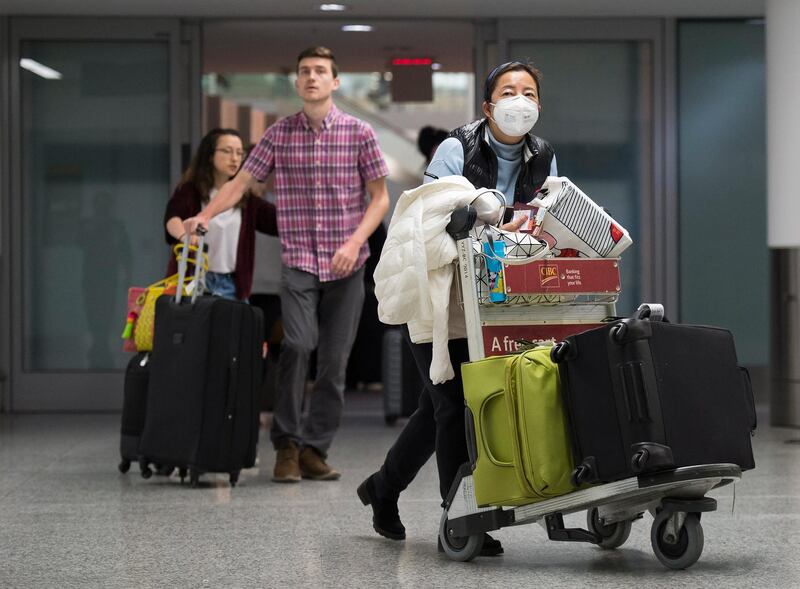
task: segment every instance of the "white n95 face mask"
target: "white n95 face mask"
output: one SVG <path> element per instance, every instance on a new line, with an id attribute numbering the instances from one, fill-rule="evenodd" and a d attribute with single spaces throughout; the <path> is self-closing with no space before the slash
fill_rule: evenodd
<path id="1" fill-rule="evenodd" d="M 538 119 L 539 111 L 539 107 L 536 102 L 522 95 L 516 95 L 516 96 L 505 98 L 494 104 L 493 118 L 501 131 L 507 135 L 516 136 L 522 136 L 529 132 L 534 126 Z"/>

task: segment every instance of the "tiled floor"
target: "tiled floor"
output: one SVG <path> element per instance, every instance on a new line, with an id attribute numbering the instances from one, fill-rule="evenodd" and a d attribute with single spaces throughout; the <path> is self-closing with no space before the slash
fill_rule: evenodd
<path id="1" fill-rule="evenodd" d="M 351 394 L 343 426 L 329 459 L 343 474 L 341 481 L 280 485 L 270 482 L 273 454 L 262 440 L 261 467 L 243 473 L 239 486 L 230 490 L 225 477 L 207 477 L 198 489 L 181 486 L 176 478 L 141 479 L 134 468 L 127 476 L 116 472 L 119 416 L 2 416 L 0 425 L 0 587 L 438 587 L 768 587 L 800 587 L 800 442 L 800 430 L 770 428 L 764 415 L 755 442 L 757 470 L 746 473 L 741 483 L 713 492 L 720 510 L 703 518 L 705 549 L 700 561 L 688 571 L 671 572 L 658 563 L 649 545 L 650 516 L 635 524 L 629 541 L 617 551 L 605 551 L 588 545 L 550 542 L 538 524 L 497 531 L 506 551 L 504 556 L 457 564 L 435 550 L 440 512 L 435 467 L 430 462 L 400 501 L 400 513 L 409 533 L 406 542 L 393 542 L 377 536 L 371 529 L 371 512 L 359 503 L 354 489 L 378 464 L 400 429 L 383 425 L 379 395 Z M 582 517 L 574 514 L 566 522 L 583 526 Z"/>

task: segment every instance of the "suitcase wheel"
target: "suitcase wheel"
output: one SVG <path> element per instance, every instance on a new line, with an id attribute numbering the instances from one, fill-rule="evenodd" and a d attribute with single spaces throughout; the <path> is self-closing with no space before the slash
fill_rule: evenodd
<path id="1" fill-rule="evenodd" d="M 676 524 L 679 513 L 661 510 L 654 520 L 651 529 L 651 545 L 656 556 L 661 563 L 668 568 L 677 570 L 686 569 L 697 561 L 702 553 L 704 545 L 704 536 L 698 513 L 686 513 L 683 525 L 676 529 Z"/>
<path id="2" fill-rule="evenodd" d="M 240 471 L 234 471 L 229 474 L 229 481 L 231 488 L 235 487 L 239 479 Z"/>
<path id="3" fill-rule="evenodd" d="M 180 483 L 183 484 L 185 479 L 187 476 L 187 468 L 183 467 L 182 467 L 180 468 L 179 469 L 179 473 Z"/>
<path id="4" fill-rule="evenodd" d="M 626 520 L 608 524 L 603 523 L 599 516 L 599 510 L 595 507 L 587 511 L 587 526 L 588 530 L 598 536 L 600 540 L 597 545 L 605 549 L 614 549 L 623 545 L 629 537 L 632 526 L 632 520 Z"/>
<path id="5" fill-rule="evenodd" d="M 156 471 L 155 469 L 155 474 L 159 476 L 163 476 L 167 477 L 171 476 L 174 471 L 174 467 L 168 466 L 159 465 L 155 465 Z"/>
<path id="6" fill-rule="evenodd" d="M 645 468 L 649 458 L 649 452 L 645 449 L 640 449 L 632 455 L 631 460 L 631 468 L 633 472 L 638 473 L 643 472 Z"/>
<path id="7" fill-rule="evenodd" d="M 145 479 L 149 479 L 152 476 L 153 472 L 150 468 L 146 460 L 144 459 L 140 459 L 139 464 L 141 476 Z"/>
<path id="8" fill-rule="evenodd" d="M 562 341 L 555 344 L 551 350 L 550 355 L 551 359 L 554 363 L 558 364 L 565 360 L 569 347 L 569 343 L 566 341 Z"/>
<path id="9" fill-rule="evenodd" d="M 571 477 L 571 482 L 573 486 L 578 487 L 586 481 L 591 478 L 591 469 L 585 464 L 581 464 L 572 472 Z"/>
<path id="10" fill-rule="evenodd" d="M 120 473 L 124 474 L 128 472 L 131 464 L 129 460 L 125 459 L 122 459 L 118 465 L 118 469 Z"/>
<path id="11" fill-rule="evenodd" d="M 627 332 L 627 324 L 621 322 L 614 326 L 611 330 L 611 336 L 613 341 L 618 344 L 622 343 Z"/>

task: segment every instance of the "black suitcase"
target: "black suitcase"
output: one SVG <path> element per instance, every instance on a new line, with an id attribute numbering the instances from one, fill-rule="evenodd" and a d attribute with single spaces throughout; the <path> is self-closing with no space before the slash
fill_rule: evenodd
<path id="1" fill-rule="evenodd" d="M 123 473 L 128 472 L 131 462 L 139 462 L 139 450 L 140 440 L 144 426 L 147 406 L 147 396 L 149 376 L 148 353 L 142 352 L 133 356 L 128 363 L 125 374 L 121 423 L 120 450 L 121 461 L 118 466 L 119 471 Z"/>
<path id="2" fill-rule="evenodd" d="M 202 296 L 193 301 L 176 302 L 171 296 L 161 296 L 156 303 L 154 343 L 151 359 L 146 422 L 139 451 L 146 459 L 162 466 L 180 468 L 182 477 L 188 471 L 192 485 L 196 485 L 200 474 L 208 472 L 229 473 L 231 486 L 236 484 L 241 469 L 252 467 L 255 462 L 258 431 L 259 399 L 262 371 L 263 316 L 261 310 L 244 303 L 211 296 Z"/>
<path id="3" fill-rule="evenodd" d="M 559 363 L 564 403 L 569 416 L 575 459 L 574 483 L 613 481 L 641 474 L 700 464 L 734 463 L 743 470 L 755 468 L 750 439 L 756 425 L 754 402 L 748 374 L 738 366 L 733 337 L 728 330 L 711 327 L 673 324 L 663 321 L 663 308 L 659 305 L 648 306 L 643 304 L 634 316 L 569 337 L 553 348 L 553 359 Z"/>
<path id="4" fill-rule="evenodd" d="M 389 425 L 394 424 L 399 417 L 408 417 L 418 408 L 419 396 L 424 386 L 409 346 L 404 337 L 401 329 L 393 328 L 384 331 L 382 346 L 382 375 L 384 410 L 385 422 Z"/>

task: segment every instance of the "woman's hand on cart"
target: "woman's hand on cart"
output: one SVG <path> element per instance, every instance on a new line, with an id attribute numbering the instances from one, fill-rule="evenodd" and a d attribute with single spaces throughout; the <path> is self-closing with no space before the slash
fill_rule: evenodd
<path id="1" fill-rule="evenodd" d="M 501 230 L 512 232 L 516 232 L 529 220 L 523 216 L 519 216 L 511 221 L 500 226 Z"/>

